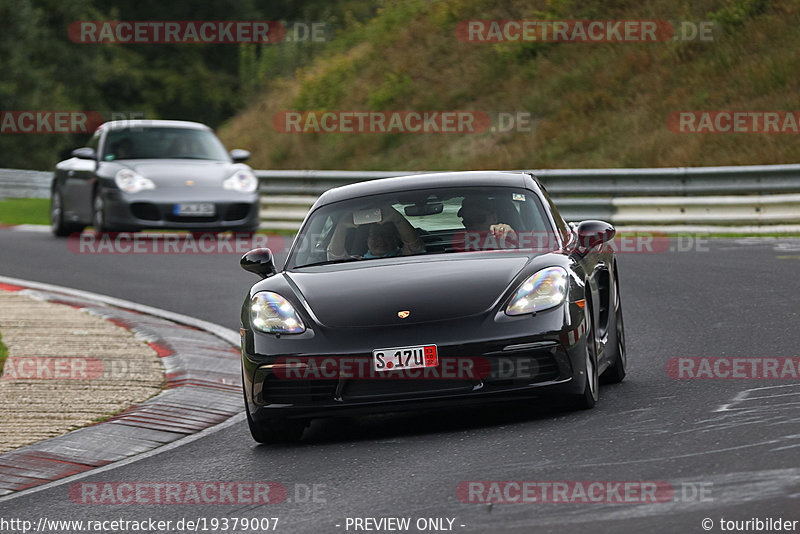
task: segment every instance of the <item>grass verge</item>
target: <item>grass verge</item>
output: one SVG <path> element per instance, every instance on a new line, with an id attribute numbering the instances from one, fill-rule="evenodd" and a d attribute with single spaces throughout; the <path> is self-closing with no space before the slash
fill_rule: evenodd
<path id="1" fill-rule="evenodd" d="M 2 335 L 0 332 L 0 375 L 2 375 L 2 373 L 5 361 L 7 359 L 8 353 L 7 348 L 2 342 Z"/>
<path id="2" fill-rule="evenodd" d="M 49 225 L 49 199 L 33 198 L 16 198 L 0 200 L 0 223 L 8 225 L 28 224 L 43 225 Z"/>

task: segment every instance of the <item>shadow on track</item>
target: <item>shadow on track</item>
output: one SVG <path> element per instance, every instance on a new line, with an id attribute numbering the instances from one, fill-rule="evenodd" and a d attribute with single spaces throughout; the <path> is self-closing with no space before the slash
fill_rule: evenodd
<path id="1" fill-rule="evenodd" d="M 573 409 L 567 401 L 557 397 L 543 397 L 538 399 L 524 399 L 465 407 L 445 408 L 430 408 L 382 414 L 315 419 L 306 430 L 301 441 L 289 444 L 269 444 L 256 446 L 254 450 L 268 452 L 275 449 L 300 448 L 328 444 L 370 441 L 394 438 L 405 438 L 436 434 L 486 430 L 507 426 L 568 418 L 577 420 L 590 416 L 595 410 L 582 411 Z M 619 386 L 605 386 L 604 390 L 609 392 Z"/>

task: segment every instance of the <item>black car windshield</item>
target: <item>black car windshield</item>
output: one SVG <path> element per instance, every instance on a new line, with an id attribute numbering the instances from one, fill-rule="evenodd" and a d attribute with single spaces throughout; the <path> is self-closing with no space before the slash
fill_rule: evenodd
<path id="1" fill-rule="evenodd" d="M 230 161 L 230 157 L 222 144 L 211 131 L 199 129 L 167 127 L 132 127 L 124 129 L 114 129 L 109 132 L 105 141 L 102 159 L 108 161 L 127 159 L 195 159 L 225 161 Z"/>
<path id="2" fill-rule="evenodd" d="M 504 187 L 465 187 L 457 189 L 447 188 L 368 196 L 330 204 L 319 208 L 310 215 L 293 247 L 287 266 L 293 268 L 324 264 L 371 260 L 395 256 L 487 251 L 553 250 L 557 245 L 555 235 L 538 196 L 530 190 Z"/>

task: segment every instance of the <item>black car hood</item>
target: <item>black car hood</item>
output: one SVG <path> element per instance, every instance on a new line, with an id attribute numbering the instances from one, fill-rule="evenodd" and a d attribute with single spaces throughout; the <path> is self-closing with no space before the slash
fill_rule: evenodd
<path id="1" fill-rule="evenodd" d="M 209 160 L 172 159 L 146 159 L 142 160 L 123 160 L 118 163 L 134 170 L 141 175 L 151 180 L 159 187 L 188 187 L 187 180 L 192 181 L 192 186 L 199 187 L 212 187 L 219 188 L 224 180 L 233 175 L 236 170 L 247 167 L 229 162 Z"/>
<path id="2" fill-rule="evenodd" d="M 312 268 L 283 273 L 295 284 L 322 325 L 334 327 L 359 327 L 407 324 L 463 317 L 487 312 L 531 258 L 520 256 L 493 255 L 460 259 L 452 258 L 394 260 L 389 263 L 379 260 Z M 410 315 L 403 320 L 397 316 L 399 311 L 409 311 Z"/>

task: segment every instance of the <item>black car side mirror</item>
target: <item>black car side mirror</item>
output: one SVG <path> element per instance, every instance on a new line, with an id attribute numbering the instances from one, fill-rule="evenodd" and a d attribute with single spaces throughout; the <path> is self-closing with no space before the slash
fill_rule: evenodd
<path id="1" fill-rule="evenodd" d="M 577 226 L 578 242 L 579 247 L 584 250 L 589 250 L 600 244 L 607 243 L 615 236 L 616 232 L 615 227 L 606 222 L 597 220 L 587 220 L 582 222 Z"/>
<path id="2" fill-rule="evenodd" d="M 79 159 L 96 160 L 96 152 L 94 148 L 88 147 L 83 147 L 81 148 L 74 149 L 71 153 L 72 156 Z"/>
<path id="3" fill-rule="evenodd" d="M 245 270 L 257 274 L 262 278 L 266 278 L 273 275 L 277 272 L 274 265 L 273 254 L 269 248 L 258 248 L 249 251 L 243 255 L 240 261 L 240 266 Z"/>
<path id="4" fill-rule="evenodd" d="M 240 163 L 246 161 L 250 158 L 251 154 L 249 151 L 241 149 L 234 149 L 230 151 L 230 155 L 234 163 Z"/>

